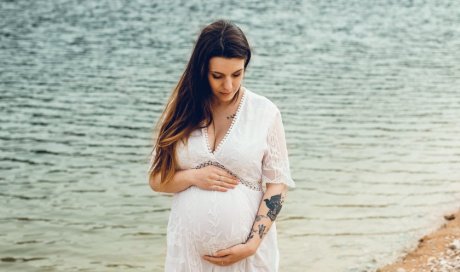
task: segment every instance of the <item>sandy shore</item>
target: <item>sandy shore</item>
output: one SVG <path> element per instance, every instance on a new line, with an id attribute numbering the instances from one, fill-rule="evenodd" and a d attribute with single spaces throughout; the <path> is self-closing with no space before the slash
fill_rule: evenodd
<path id="1" fill-rule="evenodd" d="M 445 224 L 438 230 L 420 239 L 417 247 L 399 260 L 392 264 L 386 266 L 377 270 L 377 272 L 447 272 L 460 271 L 460 210 L 457 213 L 444 216 Z"/>

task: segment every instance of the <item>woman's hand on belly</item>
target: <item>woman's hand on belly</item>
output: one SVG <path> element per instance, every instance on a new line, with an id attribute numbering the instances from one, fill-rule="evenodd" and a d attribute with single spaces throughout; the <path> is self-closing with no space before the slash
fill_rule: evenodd
<path id="1" fill-rule="evenodd" d="M 217 251 L 215 255 L 212 256 L 206 255 L 202 258 L 216 265 L 223 266 L 227 266 L 235 263 L 253 255 L 256 251 L 256 248 L 248 244 L 241 243 L 243 244 L 238 244 L 229 248 Z"/>
<path id="2" fill-rule="evenodd" d="M 239 180 L 235 177 L 229 174 L 229 173 L 222 169 L 213 165 L 209 165 L 199 169 L 195 169 L 193 172 L 194 175 L 193 180 L 193 184 L 201 189 L 206 190 L 225 192 L 229 189 L 234 189 L 236 185 L 238 185 Z"/>

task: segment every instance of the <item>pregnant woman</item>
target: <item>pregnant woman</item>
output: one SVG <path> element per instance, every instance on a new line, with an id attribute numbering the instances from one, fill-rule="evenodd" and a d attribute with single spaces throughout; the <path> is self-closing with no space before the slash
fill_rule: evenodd
<path id="1" fill-rule="evenodd" d="M 280 111 L 272 102 L 242 86 L 243 78 L 251 57 L 250 47 L 244 34 L 239 27 L 228 21 L 220 20 L 205 27 L 198 38 L 187 66 L 171 96 L 159 121 L 149 174 L 149 184 L 154 191 L 174 193 L 167 231 L 167 249 L 165 271 L 215 272 L 254 271 L 278 271 L 279 258 L 275 220 L 281 209 L 287 188 L 295 186 L 290 174 L 285 137 Z"/>

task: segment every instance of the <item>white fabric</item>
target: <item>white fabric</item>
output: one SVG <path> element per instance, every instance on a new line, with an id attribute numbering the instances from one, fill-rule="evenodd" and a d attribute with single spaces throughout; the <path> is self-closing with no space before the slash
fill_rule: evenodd
<path id="1" fill-rule="evenodd" d="M 239 178 L 243 182 L 235 188 L 226 192 L 206 191 L 193 186 L 174 195 L 167 231 L 167 252 L 165 272 L 191 272 L 278 271 L 279 258 L 275 222 L 264 238 L 255 255 L 229 266 L 216 266 L 202 259 L 202 255 L 210 255 L 217 251 L 245 242 L 250 232 L 262 198 L 264 183 L 283 183 L 291 187 L 295 186 L 290 174 L 284 131 L 280 112 L 276 106 L 266 98 L 243 88 L 244 92 L 237 113 L 229 130 L 214 152 L 210 152 L 206 129 L 198 129 L 192 133 L 186 146 L 182 143 L 177 146 L 177 161 L 179 170 L 205 167 L 208 163 L 223 168 Z"/>

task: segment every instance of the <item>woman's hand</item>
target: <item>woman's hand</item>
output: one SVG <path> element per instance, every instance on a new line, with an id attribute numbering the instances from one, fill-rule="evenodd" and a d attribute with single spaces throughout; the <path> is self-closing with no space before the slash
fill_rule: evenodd
<path id="1" fill-rule="evenodd" d="M 215 255 L 212 256 L 206 255 L 202 258 L 216 265 L 223 266 L 227 266 L 233 264 L 250 256 L 254 254 L 256 250 L 249 244 L 238 244 L 231 247 L 223 250 L 217 251 Z"/>
<path id="2" fill-rule="evenodd" d="M 208 166 L 198 169 L 193 170 L 194 176 L 194 182 L 193 184 L 201 189 L 206 190 L 225 192 L 229 189 L 234 189 L 239 182 L 237 178 L 231 175 L 226 171 L 218 167 L 212 165 L 208 165 Z"/>

